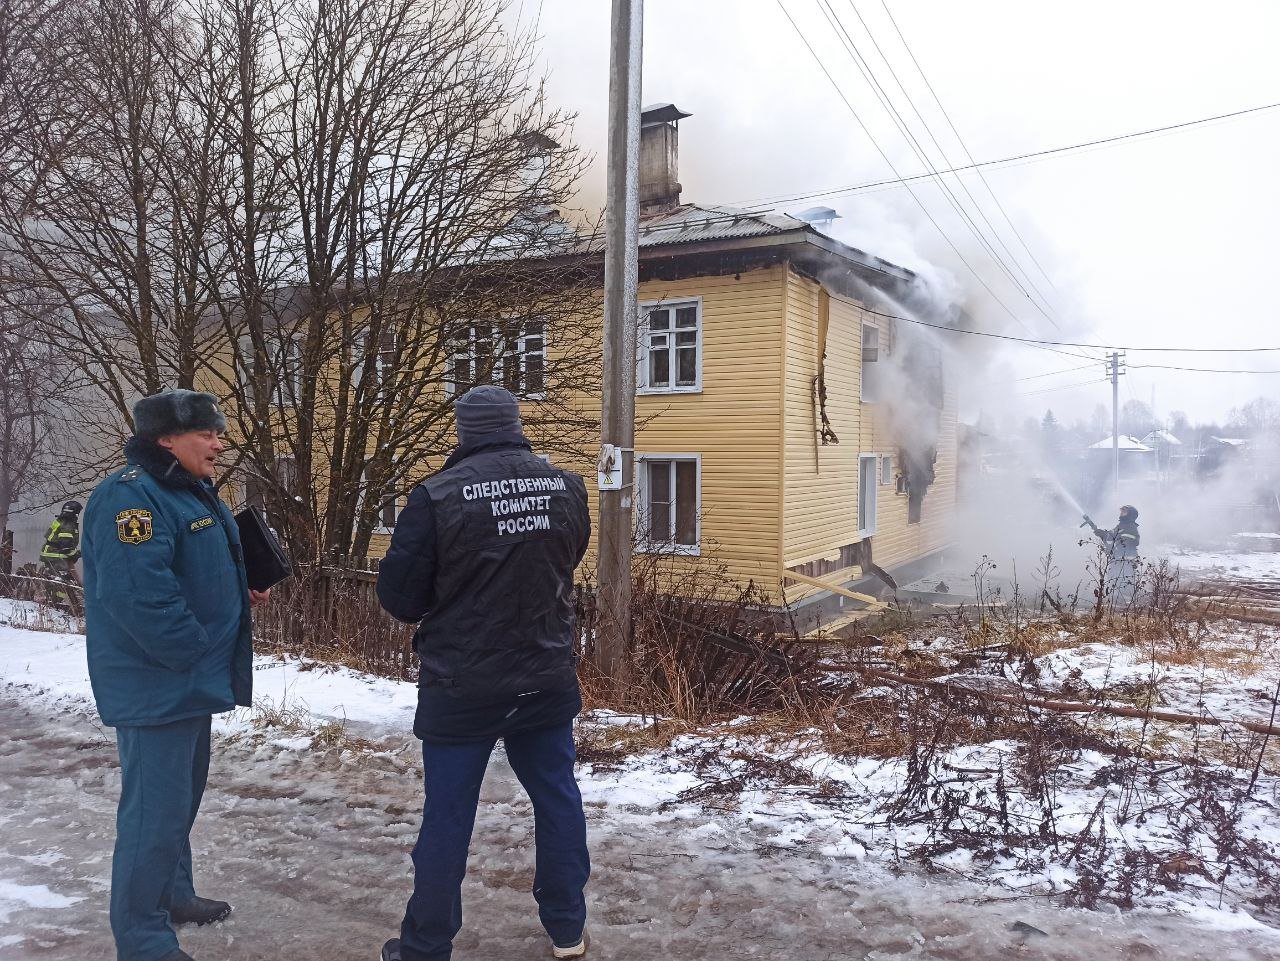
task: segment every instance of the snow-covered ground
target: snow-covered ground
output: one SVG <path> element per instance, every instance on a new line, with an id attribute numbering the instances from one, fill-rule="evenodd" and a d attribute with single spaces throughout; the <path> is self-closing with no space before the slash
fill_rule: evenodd
<path id="1" fill-rule="evenodd" d="M 768 751 L 730 725 L 610 764 L 582 764 L 580 777 L 589 812 L 594 871 L 590 894 L 594 955 L 603 958 L 923 958 L 984 959 L 1010 953 L 1029 958 L 1263 959 L 1280 956 L 1280 932 L 1248 912 L 1230 890 L 1206 892 L 1191 872 L 1185 893 L 1145 899 L 1132 911 L 1066 909 L 1044 886 L 1047 874 L 1062 887 L 1079 881 L 1079 870 L 1032 865 L 1013 854 L 985 868 L 990 884 L 971 884 L 972 855 L 958 848 L 925 875 L 905 856 L 930 830 L 927 822 L 886 825 L 876 805 L 902 785 L 902 764 L 778 752 L 798 776 L 698 800 L 681 796 L 739 772 L 749 751 Z M 415 693 L 411 685 L 289 659 L 259 658 L 255 664 L 258 708 L 221 717 L 209 792 L 194 836 L 201 893 L 237 902 L 232 920 L 210 929 L 182 929 L 183 946 L 198 959 L 371 958 L 395 928 L 410 882 L 408 860 L 420 797 L 420 769 L 410 727 Z M 0 747 L 0 958 L 111 958 L 106 906 L 117 773 L 112 736 L 93 714 L 81 636 L 11 626 L 31 622 L 31 608 L 0 606 L 0 684 L 0 721 L 8 735 Z M 528 806 L 500 752 L 489 769 L 465 895 L 467 919 L 454 956 L 460 960 L 539 957 L 546 950 L 532 905 L 532 827 Z M 1062 829 L 1088 820 L 1100 792 L 1108 790 L 1109 759 L 1084 752 L 1060 787 Z M 997 742 L 956 749 L 939 759 L 959 772 L 993 770 L 1017 763 L 1011 744 Z M 1171 811 L 1133 823 L 1107 825 L 1139 848 L 1184 841 Z M 1246 831 L 1276 833 L 1276 784 L 1245 812 Z M 1096 679 L 1098 651 L 1054 664 Z M 587 721 L 596 728 L 635 725 L 634 719 L 602 715 Z M 832 783 L 842 786 L 841 804 L 821 796 Z M 1011 815 L 1021 817 L 1026 799 L 1014 799 Z M 263 726 L 284 711 L 286 726 Z"/>
<path id="2" fill-rule="evenodd" d="M 1244 579 L 1268 581 L 1280 584 L 1280 551 L 1215 551 L 1195 550 L 1177 547 L 1158 548 L 1157 556 L 1167 558 L 1170 563 L 1180 568 L 1184 581 L 1200 579 Z"/>
<path id="3" fill-rule="evenodd" d="M 1170 566 L 1179 570 L 1183 585 L 1203 580 L 1224 580 L 1241 579 L 1273 582 L 1280 586 L 1280 551 L 1273 548 L 1280 534 L 1249 533 L 1236 535 L 1236 541 L 1250 539 L 1267 549 L 1203 550 L 1170 544 L 1158 544 L 1144 550 L 1143 557 L 1149 564 L 1167 560 Z M 969 558 L 963 564 L 960 557 L 954 557 L 944 566 L 901 586 L 904 592 L 953 595 L 955 603 L 971 603 L 979 588 L 975 583 L 976 559 Z M 1006 600 L 1012 592 L 1007 570 L 993 569 L 985 572 L 981 579 L 982 589 L 987 592 L 999 591 Z M 1060 585 L 1069 594 L 1074 588 L 1074 581 L 1068 579 Z M 1080 574 L 1086 583 L 1089 579 L 1087 575 Z"/>

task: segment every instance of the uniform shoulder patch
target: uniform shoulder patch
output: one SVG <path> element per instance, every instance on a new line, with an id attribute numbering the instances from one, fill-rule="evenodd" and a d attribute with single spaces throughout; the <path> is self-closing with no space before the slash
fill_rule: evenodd
<path id="1" fill-rule="evenodd" d="M 116 521 L 119 541 L 130 544 L 141 544 L 151 539 L 153 535 L 152 513 L 149 509 L 135 509 L 123 510 L 116 515 Z"/>

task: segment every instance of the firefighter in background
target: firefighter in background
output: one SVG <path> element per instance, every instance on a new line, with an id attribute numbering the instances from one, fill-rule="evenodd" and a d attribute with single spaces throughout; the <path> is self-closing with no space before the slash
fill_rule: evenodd
<path id="1" fill-rule="evenodd" d="M 58 516 L 51 524 L 46 536 L 40 557 L 49 579 L 80 585 L 75 566 L 81 556 L 79 518 L 82 508 L 81 502 L 72 500 L 64 503 Z M 55 588 L 51 593 L 55 604 L 69 604 L 68 593 L 60 588 Z"/>
<path id="2" fill-rule="evenodd" d="M 1137 523 L 1138 511 L 1133 505 L 1125 505 L 1120 508 L 1118 523 L 1115 528 L 1108 530 L 1100 529 L 1086 514 L 1085 521 L 1094 533 L 1107 548 L 1108 563 L 1106 577 L 1106 586 L 1114 602 L 1131 603 L 1137 589 L 1139 532 Z"/>

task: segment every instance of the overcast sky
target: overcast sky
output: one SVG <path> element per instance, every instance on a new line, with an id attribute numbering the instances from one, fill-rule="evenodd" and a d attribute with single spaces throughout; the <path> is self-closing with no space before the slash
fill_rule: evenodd
<path id="1" fill-rule="evenodd" d="M 832 232 L 853 245 L 932 275 L 975 310 L 979 328 L 1029 336 L 1127 346 L 1217 347 L 1280 345 L 1274 292 L 1280 207 L 1280 109 L 1175 133 L 988 171 L 985 178 L 1049 278 L 1042 276 L 974 173 L 961 175 L 1021 270 L 1045 293 L 1056 328 L 1012 284 L 931 182 L 919 182 L 914 193 L 981 280 L 975 278 L 906 190 L 899 188 L 784 204 L 788 212 L 823 203 L 841 212 Z M 981 161 L 1087 141 L 1280 101 L 1275 49 L 1280 33 L 1280 4 L 1274 1 L 1033 3 L 1017 0 L 884 0 L 973 157 Z M 646 0 L 643 102 L 671 101 L 694 115 L 681 123 L 681 177 L 685 202 L 734 203 L 885 180 L 894 176 L 774 0 Z M 599 206 L 603 192 L 610 3 L 606 0 L 522 0 L 525 22 L 538 21 L 551 99 L 578 114 L 576 140 L 597 158 L 584 186 L 583 206 Z M 967 392 L 966 413 L 1008 410 L 1010 395 L 1062 387 L 1018 399 L 1028 413 L 1087 417 L 1096 404 L 1111 401 L 1100 365 L 1025 381 L 1018 378 L 1087 365 L 1089 360 L 1024 347 L 995 352 Z M 953 165 L 967 162 L 879 0 L 828 0 L 937 167 L 943 162 L 871 40 L 878 44 Z M 1280 398 L 1280 376 L 1133 370 L 1122 380 L 1121 399 L 1155 400 L 1157 414 L 1184 409 L 1193 421 L 1214 418 L 1259 394 Z M 820 0 L 782 0 L 890 161 L 904 177 L 925 170 L 821 12 Z M 1257 354 L 1161 354 L 1129 352 L 1128 363 L 1280 370 L 1280 351 Z M 983 289 L 983 282 L 1011 309 L 1007 314 Z"/>

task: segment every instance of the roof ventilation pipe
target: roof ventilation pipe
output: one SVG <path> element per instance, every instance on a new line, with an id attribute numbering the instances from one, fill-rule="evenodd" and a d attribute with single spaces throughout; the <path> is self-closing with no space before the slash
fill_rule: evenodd
<path id="1" fill-rule="evenodd" d="M 648 105 L 642 109 L 639 156 L 639 206 L 642 217 L 679 206 L 682 187 L 678 179 L 678 121 L 692 115 L 668 103 Z"/>
<path id="2" fill-rule="evenodd" d="M 832 208 L 823 206 L 814 206 L 794 215 L 797 219 L 809 224 L 818 230 L 825 233 L 835 219 L 840 219 L 840 214 Z"/>

